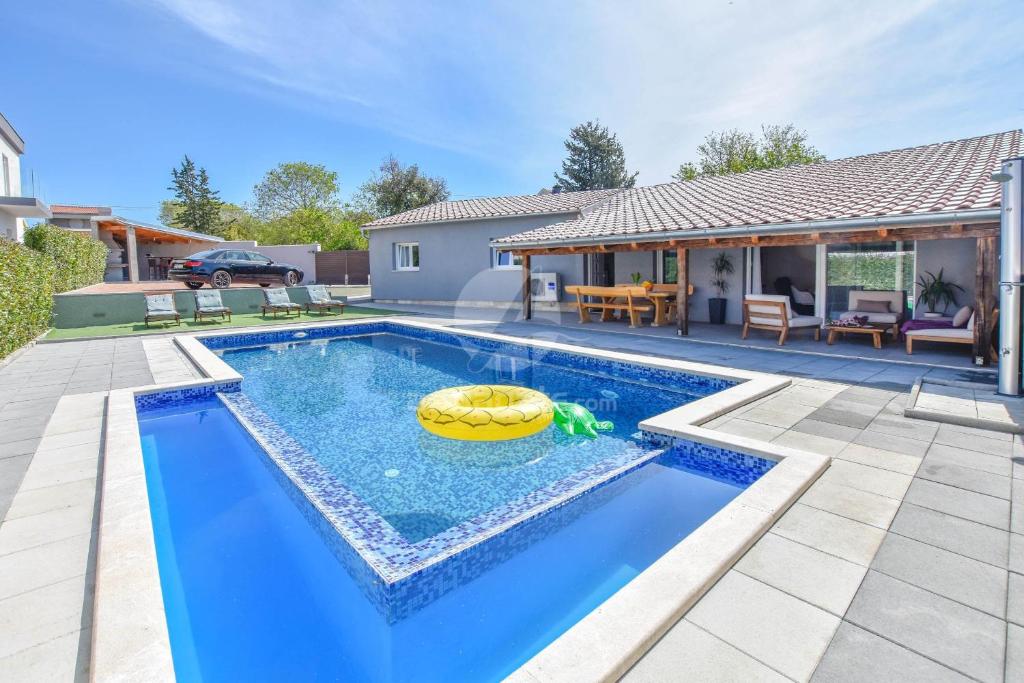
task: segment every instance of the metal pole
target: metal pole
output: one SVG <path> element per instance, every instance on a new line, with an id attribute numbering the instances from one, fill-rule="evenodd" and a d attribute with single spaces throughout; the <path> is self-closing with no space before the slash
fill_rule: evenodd
<path id="1" fill-rule="evenodd" d="M 1000 260 L 1000 298 L 999 343 L 1000 351 L 998 385 L 998 394 L 1016 396 L 1020 394 L 1021 376 L 1021 287 L 1022 265 L 1022 233 L 1024 226 L 1024 159 L 1018 158 L 1003 161 L 1001 172 L 993 177 L 1002 182 Z"/>

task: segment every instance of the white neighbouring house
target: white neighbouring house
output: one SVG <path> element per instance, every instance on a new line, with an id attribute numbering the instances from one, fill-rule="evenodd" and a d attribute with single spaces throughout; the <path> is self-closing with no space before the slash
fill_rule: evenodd
<path id="1" fill-rule="evenodd" d="M 23 196 L 20 169 L 20 158 L 25 148 L 25 142 L 6 118 L 0 112 L 0 237 L 19 242 L 23 239 L 25 218 L 49 218 L 51 214 L 45 203 L 32 196 Z"/>

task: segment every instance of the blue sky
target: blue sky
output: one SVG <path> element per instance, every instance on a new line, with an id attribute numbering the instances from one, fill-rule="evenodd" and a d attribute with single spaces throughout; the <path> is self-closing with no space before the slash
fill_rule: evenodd
<path id="1" fill-rule="evenodd" d="M 27 141 L 22 182 L 34 171 L 47 202 L 114 204 L 119 214 L 153 221 L 174 166 L 186 152 L 206 169 L 225 200 L 242 203 L 265 171 L 282 161 L 320 162 L 340 173 L 343 195 L 352 194 L 388 153 L 447 179 L 454 198 L 533 192 L 550 185 L 563 155 L 562 141 L 571 125 L 596 117 L 618 134 L 642 185 L 667 181 L 680 162 L 690 160 L 706 132 L 734 127 L 757 130 L 761 123 L 794 122 L 830 159 L 1005 130 L 1024 126 L 1024 15 L 1019 1 L 864 0 L 857 3 L 647 0 L 643 2 L 333 2 L 329 0 L 95 0 L 86 3 L 37 0 L 7 12 L 5 53 L 19 56 L 5 74 L 1 109 Z"/>

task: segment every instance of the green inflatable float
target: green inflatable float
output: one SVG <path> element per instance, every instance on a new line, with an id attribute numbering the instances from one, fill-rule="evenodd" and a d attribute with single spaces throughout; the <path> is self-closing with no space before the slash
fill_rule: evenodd
<path id="1" fill-rule="evenodd" d="M 579 404 L 560 402 L 552 402 L 553 408 L 553 421 L 556 426 L 569 436 L 583 436 L 593 439 L 597 438 L 599 432 L 610 431 L 614 429 L 612 421 L 598 421 L 591 411 Z"/>

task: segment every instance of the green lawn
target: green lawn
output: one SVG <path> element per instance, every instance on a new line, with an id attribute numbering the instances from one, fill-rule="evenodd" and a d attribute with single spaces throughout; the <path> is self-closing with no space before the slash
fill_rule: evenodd
<path id="1" fill-rule="evenodd" d="M 348 306 L 344 313 L 316 313 L 285 317 L 280 315 L 275 319 L 271 314 L 265 317 L 258 313 L 237 314 L 232 316 L 231 322 L 207 319 L 197 323 L 182 315 L 181 325 L 177 326 L 172 322 L 153 322 L 148 328 L 142 323 L 131 323 L 59 329 L 52 329 L 45 339 L 50 340 L 76 339 L 90 337 L 111 337 L 172 332 L 195 332 L 231 328 L 303 322 L 313 322 L 393 315 L 406 315 L 399 312 L 382 309 L 358 306 Z"/>

